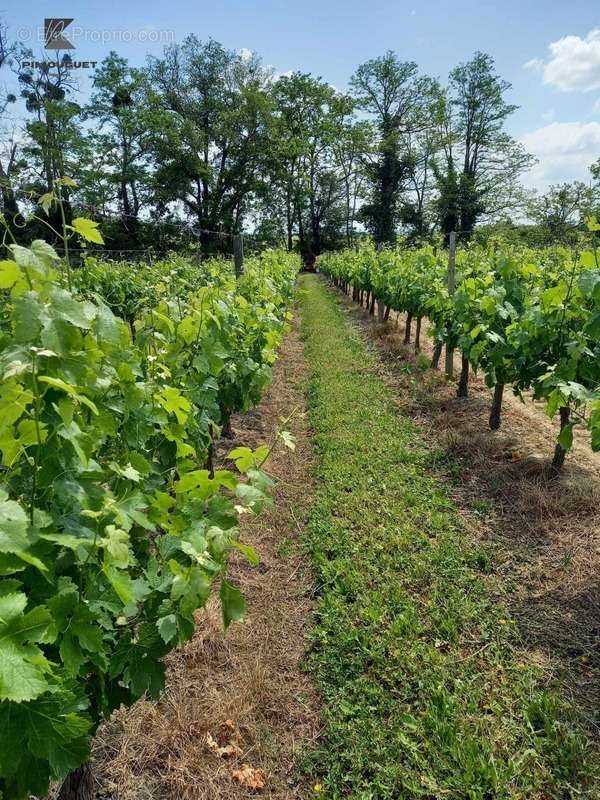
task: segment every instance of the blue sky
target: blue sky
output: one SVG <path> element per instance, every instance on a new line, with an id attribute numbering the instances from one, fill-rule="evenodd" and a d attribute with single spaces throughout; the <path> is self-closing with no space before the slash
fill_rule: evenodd
<path id="1" fill-rule="evenodd" d="M 540 187 L 559 180 L 588 179 L 587 166 L 600 156 L 600 6 L 590 0 L 559 3 L 554 0 L 506 0 L 502 3 L 485 0 L 456 0 L 452 4 L 435 0 L 401 2 L 389 0 L 306 0 L 294 4 L 269 0 L 205 2 L 177 0 L 129 0 L 125 3 L 108 0 L 84 6 L 71 0 L 58 3 L 29 0 L 4 10 L 11 35 L 30 38 L 39 53 L 44 52 L 34 39 L 46 15 L 74 17 L 73 25 L 87 33 L 88 41 L 77 38 L 73 58 L 99 61 L 113 48 L 133 63 L 142 65 L 146 52 L 160 53 L 163 45 L 148 40 L 162 32 L 178 41 L 191 31 L 201 38 L 213 37 L 232 49 L 254 49 L 279 72 L 300 70 L 320 75 L 342 90 L 357 65 L 392 48 L 403 59 L 417 61 L 423 72 L 443 79 L 454 65 L 469 58 L 477 48 L 494 56 L 499 73 L 514 85 L 510 99 L 521 107 L 510 122 L 510 133 L 521 139 L 540 160 L 525 182 Z M 103 44 L 97 40 L 101 31 L 127 32 Z"/>

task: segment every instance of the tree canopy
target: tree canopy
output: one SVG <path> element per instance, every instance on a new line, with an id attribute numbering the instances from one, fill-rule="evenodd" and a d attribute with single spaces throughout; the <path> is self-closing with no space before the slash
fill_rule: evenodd
<path id="1" fill-rule="evenodd" d="M 211 39 L 203 41 L 192 34 L 136 67 L 112 51 L 93 73 L 91 99 L 84 105 L 68 68 L 68 55 L 54 68 L 24 66 L 33 54 L 8 42 L 2 30 L 2 50 L 18 78 L 21 97 L 0 97 L 0 114 L 15 100 L 23 106 L 25 134 L 15 138 L 4 122 L 0 128 L 0 203 L 7 220 L 24 218 L 62 175 L 71 176 L 77 185 L 64 190 L 67 213 L 73 205 L 108 220 L 107 240 L 126 247 L 146 242 L 158 223 L 184 223 L 208 246 L 216 234 L 226 237 L 248 230 L 267 243 L 284 242 L 310 260 L 324 250 L 352 243 L 368 231 L 379 245 L 393 244 L 400 235 L 417 242 L 454 230 L 467 240 L 478 224 L 518 219 L 526 212 L 537 225 L 551 225 L 543 203 L 554 206 L 559 218 L 577 187 L 525 202 L 520 177 L 534 161 L 508 133 L 505 125 L 517 108 L 508 98 L 511 86 L 497 74 L 493 58 L 481 52 L 452 69 L 445 84 L 422 74 L 417 64 L 389 51 L 356 67 L 346 93 L 307 71 L 277 76 L 256 53 L 232 50 Z M 26 227 L 18 224 L 14 233 L 23 239 Z"/>

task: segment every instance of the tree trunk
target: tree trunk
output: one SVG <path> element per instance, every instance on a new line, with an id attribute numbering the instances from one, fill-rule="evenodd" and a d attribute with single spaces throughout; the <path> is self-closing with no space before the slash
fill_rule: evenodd
<path id="1" fill-rule="evenodd" d="M 378 322 L 382 324 L 384 320 L 385 307 L 383 302 L 379 299 L 377 303 L 378 313 Z"/>
<path id="2" fill-rule="evenodd" d="M 384 317 L 384 321 L 388 321 L 390 314 L 390 310 L 391 310 L 389 306 L 388 305 L 385 309 Z"/>
<path id="3" fill-rule="evenodd" d="M 405 331 L 404 340 L 404 344 L 409 344 L 411 339 L 411 332 L 412 320 L 413 316 L 411 312 L 408 312 L 406 319 Z"/>
<path id="4" fill-rule="evenodd" d="M 431 367 L 438 370 L 442 351 L 443 345 L 442 341 L 435 344 L 433 353 Z"/>
<path id="5" fill-rule="evenodd" d="M 504 387 L 504 383 L 497 383 L 494 388 L 493 398 L 489 420 L 489 427 L 493 430 L 499 430 L 501 423 L 501 412 Z"/>
<path id="6" fill-rule="evenodd" d="M 210 479 L 214 479 L 214 445 L 212 441 L 211 441 L 208 448 L 207 455 L 207 460 L 206 469 L 208 470 Z"/>
<path id="7" fill-rule="evenodd" d="M 454 349 L 449 344 L 450 338 L 450 330 L 447 330 L 447 334 L 448 338 L 446 343 L 445 356 L 445 372 L 448 377 L 452 378 L 454 373 Z"/>
<path id="8" fill-rule="evenodd" d="M 421 331 L 422 317 L 418 316 L 416 321 L 415 344 L 414 342 L 415 352 L 420 352 L 420 337 Z"/>
<path id="9" fill-rule="evenodd" d="M 94 794 L 94 782 L 90 764 L 86 763 L 77 769 L 71 772 L 65 779 L 60 789 L 57 800 L 93 800 Z"/>
<path id="10" fill-rule="evenodd" d="M 221 436 L 224 438 L 230 438 L 230 439 L 234 438 L 234 435 L 231 424 L 231 418 L 228 416 L 224 423 L 222 427 Z"/>
<path id="11" fill-rule="evenodd" d="M 129 197 L 128 186 L 126 180 L 122 179 L 120 186 L 120 195 L 122 206 L 122 212 L 125 219 L 125 225 L 127 221 L 127 218 L 131 216 L 131 209 Z"/>
<path id="12" fill-rule="evenodd" d="M 403 177 L 403 170 L 398 153 L 398 125 L 390 121 L 390 114 L 385 114 L 387 119 L 383 121 L 381 130 L 383 143 L 377 171 L 378 175 L 375 191 L 374 214 L 375 227 L 374 238 L 377 245 L 388 244 L 394 245 L 396 241 L 396 218 L 395 209 L 397 205 L 400 184 Z"/>
<path id="13" fill-rule="evenodd" d="M 138 192 L 135 181 L 131 179 L 130 184 L 131 189 L 133 204 L 133 212 L 136 222 L 139 214 L 140 207 L 140 203 L 139 199 Z"/>
<path id="14" fill-rule="evenodd" d="M 469 360 L 463 354 L 461 362 L 461 372 L 458 386 L 457 391 L 457 397 L 462 398 L 468 397 L 468 389 L 469 367 Z"/>
<path id="15" fill-rule="evenodd" d="M 552 467 L 554 471 L 559 472 L 563 467 L 567 451 L 560 443 L 557 443 L 555 447 L 554 455 L 552 463 Z M 570 416 L 570 407 L 562 407 L 559 409 L 560 421 L 560 431 L 562 432 L 569 422 Z"/>
<path id="16" fill-rule="evenodd" d="M 290 196 L 288 191 L 286 201 L 286 217 L 287 239 L 287 247 L 290 252 L 293 250 L 293 221 L 292 206 Z"/>
<path id="17" fill-rule="evenodd" d="M 373 293 L 371 293 L 371 301 L 369 311 L 370 315 L 374 315 L 375 305 L 375 297 Z"/>

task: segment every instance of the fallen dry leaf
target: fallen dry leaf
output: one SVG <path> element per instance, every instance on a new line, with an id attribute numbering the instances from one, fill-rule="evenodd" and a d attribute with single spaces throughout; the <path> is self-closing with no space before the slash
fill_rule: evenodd
<path id="1" fill-rule="evenodd" d="M 208 748 L 219 757 L 226 758 L 235 756 L 239 756 L 242 752 L 241 748 L 236 744 L 232 742 L 226 745 L 220 746 L 209 732 L 206 737 L 206 743 Z"/>
<path id="2" fill-rule="evenodd" d="M 253 767 L 249 764 L 243 763 L 240 768 L 231 772 L 232 779 L 241 785 L 251 789 L 260 790 L 264 788 L 266 784 L 266 773 L 260 768 Z"/>

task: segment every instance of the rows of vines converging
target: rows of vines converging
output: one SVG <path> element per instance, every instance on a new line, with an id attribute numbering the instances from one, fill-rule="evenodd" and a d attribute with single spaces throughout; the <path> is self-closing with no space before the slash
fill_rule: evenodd
<path id="1" fill-rule="evenodd" d="M 376 300 L 381 320 L 388 318 L 390 309 L 407 315 L 406 342 L 410 341 L 412 321 L 416 320 L 416 345 L 418 349 L 422 318 L 430 320 L 435 343 L 433 366 L 437 366 L 443 345 L 451 352 L 457 347 L 462 353 L 462 371 L 457 392 L 466 397 L 469 368 L 482 371 L 487 385 L 494 390 L 489 427 L 499 428 L 504 387 L 509 383 L 517 396 L 530 391 L 535 399 L 543 400 L 548 417 L 560 416 L 560 429 L 552 466 L 559 470 L 573 441 L 573 427 L 578 424 L 590 429 L 592 449 L 600 450 L 600 267 L 598 250 L 592 248 L 575 253 L 565 248 L 531 249 L 501 247 L 460 249 L 456 255 L 456 287 L 453 294 L 448 288 L 448 255 L 429 247 L 416 250 L 376 250 L 368 245 L 358 250 L 327 254 L 319 259 L 319 269 L 346 291 L 352 291 L 355 300 L 366 303 L 373 313 Z M 593 219 L 589 224 L 592 231 L 600 229 Z"/>
<path id="2" fill-rule="evenodd" d="M 157 695 L 164 683 L 163 655 L 193 633 L 195 610 L 206 603 L 213 582 L 218 581 L 225 625 L 241 616 L 244 598 L 225 576 L 227 554 L 236 547 L 253 562 L 257 556 L 239 540 L 239 514 L 261 510 L 271 482 L 260 469 L 269 449 L 237 447 L 229 453 L 230 470 L 213 467 L 212 443 L 229 424 L 230 415 L 256 403 L 269 380 L 277 348 L 286 326 L 297 266 L 295 257 L 275 251 L 247 261 L 244 275 L 237 281 L 223 262 L 192 263 L 177 257 L 150 268 L 88 261 L 80 270 L 71 270 L 47 243 L 36 240 L 29 248 L 11 244 L 0 271 L 0 798 L 18 798 L 46 792 L 49 779 L 59 779 L 86 760 L 96 725 L 114 709 L 147 693 Z"/>

